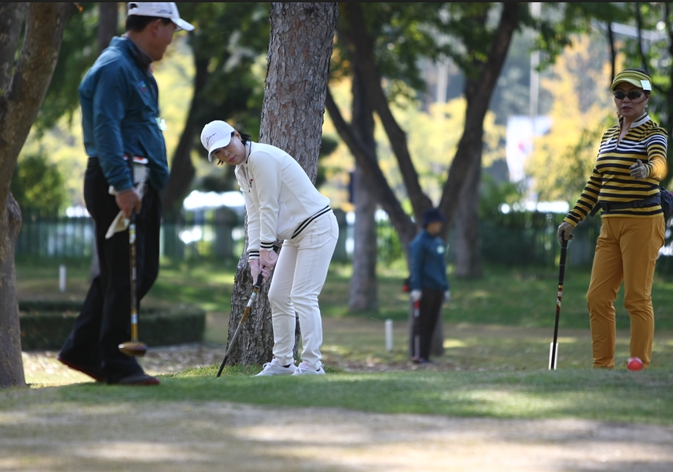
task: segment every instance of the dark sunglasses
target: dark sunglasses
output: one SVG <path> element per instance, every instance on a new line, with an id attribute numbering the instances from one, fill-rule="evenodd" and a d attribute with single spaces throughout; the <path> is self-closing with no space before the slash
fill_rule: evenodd
<path id="1" fill-rule="evenodd" d="M 633 90 L 628 92 L 618 91 L 613 92 L 614 97 L 619 100 L 623 100 L 627 96 L 630 100 L 634 100 L 640 98 L 643 94 L 643 92 L 635 90 Z"/>

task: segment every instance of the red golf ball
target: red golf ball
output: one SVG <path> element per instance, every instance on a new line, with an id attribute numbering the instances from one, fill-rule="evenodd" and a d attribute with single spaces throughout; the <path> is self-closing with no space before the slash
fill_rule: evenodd
<path id="1" fill-rule="evenodd" d="M 633 358 L 629 358 L 627 362 L 627 366 L 628 370 L 634 371 L 638 371 L 643 369 L 643 363 L 641 359 L 637 357 L 631 357 Z"/>

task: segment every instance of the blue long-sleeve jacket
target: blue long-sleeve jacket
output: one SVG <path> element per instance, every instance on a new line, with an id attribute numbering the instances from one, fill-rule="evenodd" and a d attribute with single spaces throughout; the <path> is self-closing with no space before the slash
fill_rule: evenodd
<path id="1" fill-rule="evenodd" d="M 418 290 L 427 289 L 441 291 L 449 290 L 449 286 L 446 274 L 445 247 L 443 240 L 438 236 L 433 236 L 424 229 L 416 235 L 410 244 L 411 268 L 410 280 L 411 290 Z"/>
<path id="2" fill-rule="evenodd" d="M 169 174 L 164 137 L 159 124 L 159 105 L 157 84 L 149 68 L 139 61 L 135 47 L 130 39 L 116 36 L 95 62 L 82 81 L 79 87 L 84 145 L 87 155 L 98 159 L 108 183 L 119 191 L 133 187 L 130 170 L 123 158 L 124 155 L 146 157 L 149 162 L 149 183 L 158 193 L 164 188 L 168 180 Z"/>

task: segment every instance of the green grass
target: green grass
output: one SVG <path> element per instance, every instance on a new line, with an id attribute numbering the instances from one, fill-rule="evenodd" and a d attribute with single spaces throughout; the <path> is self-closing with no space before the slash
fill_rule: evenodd
<path id="1" fill-rule="evenodd" d="M 558 269 L 508 270 L 488 267 L 482 280 L 466 280 L 450 277 L 453 298 L 444 311 L 445 356 L 440 359 L 442 368 L 409 368 L 406 349 L 407 337 L 408 296 L 401 289 L 404 271 L 382 268 L 378 280 L 380 310 L 351 313 L 346 306 L 351 272 L 347 266 L 333 265 L 320 300 L 326 328 L 323 350 L 329 376 L 304 378 L 250 378 L 260 366 L 227 366 L 222 378 L 215 379 L 218 365 L 162 377 L 162 385 L 157 388 L 137 389 L 104 386 L 91 383 L 28 389 L 10 389 L 0 392 L 0 411 L 17 408 L 36 402 L 63 402 L 67 404 L 174 401 L 197 402 L 226 401 L 279 406 L 339 407 L 370 412 L 435 414 L 447 416 L 509 418 L 577 418 L 673 425 L 673 291 L 670 283 L 659 275 L 653 289 L 657 328 L 652 368 L 636 373 L 626 371 L 620 363 L 615 371 L 592 371 L 590 343 L 585 297 L 590 271 L 569 266 L 566 271 L 560 327 L 559 370 L 549 373 L 546 363 L 554 325 Z M 164 263 L 159 278 L 147 298 L 147 303 L 196 303 L 209 312 L 208 340 L 224 343 L 236 261 L 228 263 Z M 68 261 L 68 290 L 64 295 L 58 292 L 58 262 L 18 261 L 17 266 L 18 297 L 57 297 L 83 298 L 87 288 L 88 261 Z M 618 313 L 617 357 L 621 363 L 628 355 L 628 320 L 620 294 L 616 305 Z M 354 363 L 395 367 L 392 372 L 354 373 L 328 366 Z M 394 351 L 385 351 L 383 319 L 392 318 L 395 326 Z"/>
<path id="2" fill-rule="evenodd" d="M 526 328 L 548 328 L 554 324 L 558 281 L 558 268 L 511 269 L 487 267 L 482 279 L 459 279 L 449 274 L 453 301 L 444 310 L 444 319 L 449 323 L 492 324 Z M 176 303 L 194 303 L 209 311 L 230 311 L 236 261 L 222 262 L 203 261 L 198 263 L 163 263 L 157 281 L 147 296 L 146 301 L 153 304 Z M 348 266 L 334 264 L 320 298 L 321 310 L 325 317 L 342 318 L 351 316 L 381 320 L 390 319 L 399 321 L 406 320 L 408 315 L 408 295 L 401 290 L 405 272 L 399 269 L 380 269 L 377 279 L 379 311 L 352 312 L 348 310 L 348 296 L 351 272 Z M 88 260 L 65 261 L 68 271 L 68 294 L 58 293 L 58 267 L 59 261 L 17 261 L 17 278 L 19 297 L 83 297 L 87 290 Z M 559 327 L 570 329 L 589 329 L 586 297 L 590 274 L 588 268 L 568 266 L 566 270 Z M 673 282 L 658 274 L 652 290 L 657 330 L 673 331 Z M 615 305 L 617 312 L 617 329 L 629 329 L 628 315 L 623 306 L 623 290 L 620 290 Z"/>
<path id="3" fill-rule="evenodd" d="M 319 407 L 344 408 L 358 411 L 397 414 L 407 413 L 467 417 L 538 419 L 577 418 L 591 420 L 655 424 L 673 426 L 673 375 L 669 369 L 653 369 L 635 374 L 625 371 L 595 371 L 571 369 L 553 372 L 541 370 L 530 372 L 409 372 L 356 374 L 331 369 L 325 377 L 289 377 L 259 378 L 249 376 L 257 370 L 251 368 L 226 368 L 222 377 L 216 379 L 217 370 L 214 366 L 162 377 L 162 384 L 155 388 L 111 387 L 89 383 L 34 390 L 20 396 L 17 389 L 0 392 L 0 410 L 17 410 L 36 403 L 103 404 L 126 402 L 202 402 L 225 401 L 281 407 Z"/>

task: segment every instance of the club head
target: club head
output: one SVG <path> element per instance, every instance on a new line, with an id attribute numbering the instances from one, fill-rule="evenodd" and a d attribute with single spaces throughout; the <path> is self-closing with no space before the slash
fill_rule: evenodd
<path id="1" fill-rule="evenodd" d="M 147 347 L 145 344 L 138 341 L 128 341 L 123 343 L 118 346 L 119 350 L 126 355 L 132 357 L 141 357 L 145 355 L 147 351 Z"/>

